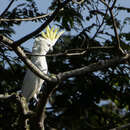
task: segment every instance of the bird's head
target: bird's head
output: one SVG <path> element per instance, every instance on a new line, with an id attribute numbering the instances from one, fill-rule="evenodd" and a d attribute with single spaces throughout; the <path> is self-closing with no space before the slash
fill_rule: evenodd
<path id="1" fill-rule="evenodd" d="M 59 29 L 58 28 L 54 29 L 54 27 L 50 28 L 49 27 L 48 25 L 46 28 L 46 32 L 42 32 L 41 35 L 42 36 L 37 37 L 35 40 L 32 51 L 33 54 L 43 54 L 43 55 L 47 53 L 49 50 L 53 50 L 53 46 L 54 46 L 56 42 L 59 38 L 64 32 L 64 31 L 59 32 Z"/>
<path id="2" fill-rule="evenodd" d="M 48 47 L 49 47 L 49 50 L 53 50 L 53 46 L 54 46 L 56 42 L 59 38 L 64 32 L 64 31 L 59 32 L 59 29 L 58 28 L 54 29 L 54 27 L 50 28 L 49 27 L 48 25 L 46 28 L 46 32 L 42 32 L 41 34 L 43 39 L 44 38 L 46 42 Z"/>

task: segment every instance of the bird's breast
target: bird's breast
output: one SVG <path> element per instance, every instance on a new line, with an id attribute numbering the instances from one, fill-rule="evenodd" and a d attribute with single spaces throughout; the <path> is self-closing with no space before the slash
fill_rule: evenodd
<path id="1" fill-rule="evenodd" d="M 31 59 L 32 61 L 42 72 L 47 73 L 48 69 L 46 58 L 41 56 L 42 57 L 34 57 Z"/>

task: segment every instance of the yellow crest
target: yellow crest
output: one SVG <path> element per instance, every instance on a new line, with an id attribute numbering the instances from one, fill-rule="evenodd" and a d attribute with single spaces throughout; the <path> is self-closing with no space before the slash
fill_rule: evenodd
<path id="1" fill-rule="evenodd" d="M 56 40 L 64 33 L 64 31 L 58 32 L 60 30 L 58 28 L 54 29 L 54 26 L 51 28 L 50 29 L 48 25 L 46 28 L 46 33 L 42 32 L 41 33 L 42 37 L 44 37 L 46 39 L 50 39 L 51 41 Z"/>

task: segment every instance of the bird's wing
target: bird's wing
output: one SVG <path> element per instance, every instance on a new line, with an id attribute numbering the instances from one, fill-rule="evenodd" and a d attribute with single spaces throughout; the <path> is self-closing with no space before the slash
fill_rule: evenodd
<path id="1" fill-rule="evenodd" d="M 27 101 L 33 97 L 35 93 L 37 94 L 42 85 L 44 81 L 45 80 L 43 80 L 37 76 L 32 72 L 29 70 L 28 70 L 26 74 L 23 82 L 22 93 L 24 97 L 25 97 Z"/>

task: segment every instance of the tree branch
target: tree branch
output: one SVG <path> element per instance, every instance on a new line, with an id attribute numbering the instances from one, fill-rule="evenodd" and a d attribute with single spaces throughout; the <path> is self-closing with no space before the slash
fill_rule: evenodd
<path id="1" fill-rule="evenodd" d="M 71 0 L 75 3 L 77 4 L 81 4 L 85 1 L 83 0 L 78 1 L 76 0 Z"/>
<path id="2" fill-rule="evenodd" d="M 105 20 L 105 14 L 104 16 L 101 23 L 98 28 L 96 32 L 92 38 L 92 39 L 96 39 L 95 38 L 99 32 L 99 31 L 103 25 Z M 108 8 L 105 13 L 106 15 L 108 11 Z"/>
<path id="3" fill-rule="evenodd" d="M 118 0 L 114 0 L 112 6 L 111 5 L 111 9 L 112 11 L 114 7 L 117 1 Z"/>
<path id="4" fill-rule="evenodd" d="M 32 17 L 26 18 L 18 18 L 12 19 L 4 18 L 0 18 L 0 21 L 8 22 L 11 21 L 30 21 L 44 18 L 52 14 L 54 12 L 49 12 L 51 13 L 41 15 L 39 16 Z"/>
<path id="5" fill-rule="evenodd" d="M 30 112 L 26 101 L 23 97 L 21 99 L 20 95 L 16 94 L 7 95 L 9 94 L 6 95 L 0 94 L 0 100 L 4 100 L 4 102 L 6 102 L 8 104 L 10 102 L 15 104 L 16 102 L 17 106 L 18 107 L 16 107 L 19 113 L 19 117 L 20 116 L 18 121 L 19 127 L 20 125 L 22 129 L 23 128 L 27 127 L 27 123 L 26 122 L 27 120 L 25 119 L 32 117 L 35 113 L 34 114 L 31 110 Z"/>
<path id="6" fill-rule="evenodd" d="M 118 57 L 114 57 L 113 59 L 105 60 L 100 61 L 89 65 L 87 66 L 82 67 L 77 69 L 72 70 L 61 73 L 60 73 L 56 76 L 60 79 L 58 80 L 63 80 L 69 77 L 74 77 L 72 76 L 80 75 L 86 73 L 93 72 L 105 69 L 106 68 L 108 68 L 119 64 L 124 63 L 128 60 L 130 59 L 130 53 L 128 54 L 124 55 L 126 56 Z"/>
<path id="7" fill-rule="evenodd" d="M 113 13 L 112 11 L 116 3 L 116 0 L 114 0 L 114 1 L 111 7 L 109 7 L 109 6 L 104 0 L 100 0 L 109 10 L 112 20 L 114 31 L 117 43 L 116 46 L 120 53 L 124 55 L 125 55 L 125 53 L 121 47 L 120 44 L 120 39 L 118 34 L 116 22 L 114 18 Z"/>
<path id="8" fill-rule="evenodd" d="M 129 124 L 122 125 L 118 127 L 110 129 L 111 130 L 123 130 L 125 128 L 130 128 L 130 123 L 127 123 Z"/>
<path id="9" fill-rule="evenodd" d="M 13 4 L 14 0 L 12 0 L 6 8 L 2 13 L 0 16 L 1 17 L 3 17 L 8 10 L 11 6 Z"/>
<path id="10" fill-rule="evenodd" d="M 34 129 L 42 129 L 43 130 L 44 126 L 44 122 L 46 114 L 45 116 L 45 109 L 47 102 L 52 94 L 54 92 L 61 82 L 58 82 L 56 85 L 54 84 L 50 86 L 44 86 L 44 91 L 41 97 L 39 103 L 38 101 L 37 112 L 36 110 L 35 116 L 32 117 L 30 121 L 30 124 L 31 128 L 37 127 Z"/>
<path id="11" fill-rule="evenodd" d="M 17 94 L 13 94 L 9 95 L 7 94 L 3 95 L 5 94 L 0 94 L 0 100 L 12 100 L 13 99 L 16 103 L 17 101 L 17 105 L 18 103 L 20 107 L 20 111 L 23 112 L 21 113 L 25 115 L 29 112 L 25 109 L 25 107 L 26 109 L 25 104 L 27 105 L 25 101 L 24 103 L 23 99 L 22 101 L 19 95 Z"/>
<path id="12" fill-rule="evenodd" d="M 103 70 L 104 68 L 108 68 L 114 65 L 119 65 L 117 64 L 126 63 L 124 62 L 130 59 L 130 53 L 126 54 L 125 56 L 121 56 L 115 57 L 112 59 L 100 61 L 96 63 L 91 64 L 87 66 L 76 69 L 69 71 L 68 71 L 54 75 L 51 77 L 46 74 L 42 73 L 31 61 L 26 55 L 23 50 L 19 47 L 16 47 L 12 46 L 13 42 L 13 41 L 9 39 L 4 36 L 0 35 L 0 40 L 9 46 L 12 47 L 12 48 L 15 52 L 20 58 L 28 67 L 30 70 L 42 79 L 46 80 L 50 82 L 56 82 L 60 80 L 60 81 L 69 77 L 70 77 L 83 74 L 85 73 L 92 72 L 100 70 Z"/>
<path id="13" fill-rule="evenodd" d="M 13 96 L 15 95 L 7 95 L 9 94 L 5 95 L 7 94 L 3 95 L 5 94 L 0 94 L 0 100 L 3 99 L 7 99 L 12 97 Z"/>
<path id="14" fill-rule="evenodd" d="M 57 78 L 53 76 L 54 77 L 49 77 L 49 76 L 41 72 L 38 67 L 36 67 L 26 55 L 23 50 L 19 47 L 17 46 L 18 47 L 12 46 L 13 44 L 13 40 L 10 39 L 2 35 L 0 35 L 0 41 L 1 41 L 13 49 L 14 52 L 15 50 L 15 52 L 23 62 L 27 65 L 29 69 L 39 77 L 45 80 L 51 81 L 52 82 L 56 82 L 57 80 Z"/>
<path id="15" fill-rule="evenodd" d="M 42 56 L 50 57 L 54 56 L 52 57 L 63 56 L 74 56 L 85 55 L 83 54 L 88 53 L 86 52 L 91 50 L 92 51 L 101 49 L 99 50 L 107 50 L 105 51 L 116 48 L 113 46 L 94 46 L 96 47 L 91 47 L 84 49 L 81 48 L 77 49 L 73 49 L 67 50 L 64 52 L 54 54 L 53 52 L 53 54 L 41 55 L 34 54 L 28 53 L 26 53 L 26 55 L 33 56 L 37 56 L 41 57 L 39 56 L 43 57 Z"/>
<path id="16" fill-rule="evenodd" d="M 52 12 L 52 15 L 38 28 L 34 31 L 27 35 L 18 40 L 13 43 L 13 46 L 19 46 L 20 45 L 34 36 L 38 34 L 52 21 L 57 15 L 62 8 L 64 8 L 65 5 L 71 1 L 72 0 L 67 0 L 63 2 L 63 4 L 62 2 L 60 6 L 58 6 L 58 7 L 54 12 L 53 14 Z"/>

